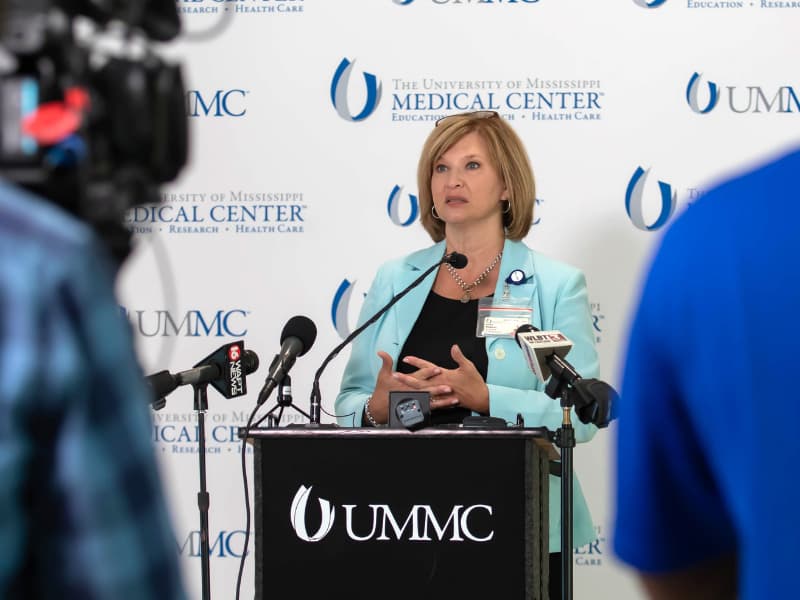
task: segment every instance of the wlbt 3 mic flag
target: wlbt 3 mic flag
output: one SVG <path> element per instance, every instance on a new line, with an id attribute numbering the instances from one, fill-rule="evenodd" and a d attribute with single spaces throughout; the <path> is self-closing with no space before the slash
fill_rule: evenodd
<path id="1" fill-rule="evenodd" d="M 561 331 L 538 331 L 533 329 L 525 331 L 520 328 L 516 335 L 517 341 L 522 349 L 529 367 L 540 381 L 545 382 L 551 375 L 551 370 L 549 362 L 551 356 L 555 355 L 563 359 L 573 347 L 573 343 Z"/>
<path id="2" fill-rule="evenodd" d="M 530 325 L 523 325 L 516 331 L 516 340 L 522 349 L 529 367 L 540 381 L 544 383 L 555 374 L 555 379 L 548 384 L 545 392 L 555 399 L 562 394 L 566 394 L 563 399 L 573 405 L 580 420 L 585 423 L 592 423 L 599 427 L 606 427 L 616 416 L 619 397 L 616 391 L 607 383 L 594 378 L 584 379 L 569 362 L 564 359 L 574 345 L 561 331 L 540 331 Z M 562 389 L 562 380 L 565 385 Z"/>

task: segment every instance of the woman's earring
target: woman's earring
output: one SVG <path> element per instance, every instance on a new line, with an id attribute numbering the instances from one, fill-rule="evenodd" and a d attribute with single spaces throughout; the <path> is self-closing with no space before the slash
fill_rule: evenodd
<path id="1" fill-rule="evenodd" d="M 505 199 L 501 201 L 505 203 L 505 207 L 502 211 L 503 214 L 508 214 L 511 212 L 511 208 L 510 201 L 506 199 Z"/>
<path id="2" fill-rule="evenodd" d="M 431 209 L 431 213 L 434 219 L 438 220 L 442 220 L 441 219 L 437 213 L 434 205 L 432 203 Z"/>

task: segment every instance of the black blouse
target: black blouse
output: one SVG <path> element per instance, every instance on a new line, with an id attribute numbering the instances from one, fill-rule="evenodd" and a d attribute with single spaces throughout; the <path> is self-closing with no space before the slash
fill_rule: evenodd
<path id="1" fill-rule="evenodd" d="M 401 361 L 406 356 L 415 356 L 431 362 L 443 368 L 454 369 L 457 365 L 451 356 L 451 346 L 457 343 L 465 356 L 472 362 L 485 381 L 488 368 L 488 360 L 484 338 L 477 337 L 476 332 L 478 309 L 478 299 L 463 303 L 457 299 L 448 299 L 431 291 L 399 355 L 397 366 L 398 371 L 404 373 L 413 373 L 416 368 Z M 432 411 L 431 420 L 433 425 L 449 423 L 459 423 L 472 412 L 463 406 Z"/>

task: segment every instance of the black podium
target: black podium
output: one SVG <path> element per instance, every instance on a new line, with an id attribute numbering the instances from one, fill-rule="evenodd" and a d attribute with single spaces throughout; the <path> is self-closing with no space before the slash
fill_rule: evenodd
<path id="1" fill-rule="evenodd" d="M 513 429 L 484 431 L 456 429 L 428 429 L 416 432 L 382 429 L 284 429 L 253 430 L 254 472 L 255 596 L 256 600 L 363 598 L 401 599 L 420 598 L 473 598 L 534 599 L 547 598 L 548 564 L 548 472 L 554 450 L 540 430 Z"/>

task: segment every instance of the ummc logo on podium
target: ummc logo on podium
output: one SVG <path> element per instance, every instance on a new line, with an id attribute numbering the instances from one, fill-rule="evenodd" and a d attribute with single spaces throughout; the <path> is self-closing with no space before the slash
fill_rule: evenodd
<path id="1" fill-rule="evenodd" d="M 647 8 L 656 8 L 664 4 L 667 0 L 633 0 L 636 4 L 642 7 Z"/>
<path id="2" fill-rule="evenodd" d="M 382 85 L 375 75 L 367 72 L 363 73 L 366 90 L 366 97 L 364 105 L 361 111 L 355 115 L 350 110 L 348 97 L 349 89 L 349 82 L 352 70 L 356 61 L 350 62 L 347 58 L 343 58 L 337 68 L 332 80 L 330 93 L 333 105 L 340 117 L 348 121 L 356 122 L 364 120 L 374 112 L 380 102 L 382 90 Z"/>
<path id="3" fill-rule="evenodd" d="M 414 505 L 399 519 L 388 504 L 371 504 L 366 505 L 371 516 L 371 528 L 356 533 L 354 525 L 355 515 L 360 506 L 353 504 L 343 504 L 346 534 L 349 539 L 356 542 L 401 540 L 424 542 L 442 541 L 455 542 L 471 541 L 479 543 L 490 542 L 495 534 L 491 528 L 492 506 L 483 504 L 453 506 L 443 522 L 438 519 L 431 506 L 426 504 Z M 313 486 L 300 485 L 293 499 L 290 510 L 290 521 L 298 538 L 307 542 L 319 542 L 329 534 L 334 524 L 336 508 L 327 500 L 318 498 L 322 518 L 316 533 L 310 535 L 307 530 L 306 515 L 308 499 Z M 489 530 L 478 532 L 481 526 Z M 470 522 L 473 517 L 478 522 Z M 370 521 L 359 519 L 361 523 Z"/>
<path id="4" fill-rule="evenodd" d="M 306 487 L 302 484 L 293 499 L 290 511 L 291 523 L 298 537 L 302 540 L 308 542 L 317 542 L 323 539 L 330 531 L 333 525 L 335 517 L 335 509 L 327 500 L 320 498 L 318 500 L 322 516 L 320 525 L 316 533 L 312 535 L 308 534 L 306 526 L 306 512 L 308 497 L 313 486 Z"/>

